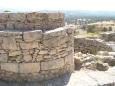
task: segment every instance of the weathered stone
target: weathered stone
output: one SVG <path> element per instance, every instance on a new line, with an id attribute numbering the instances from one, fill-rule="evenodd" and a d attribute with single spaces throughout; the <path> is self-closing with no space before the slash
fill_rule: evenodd
<path id="1" fill-rule="evenodd" d="M 71 66 L 74 62 L 73 54 L 69 54 L 68 56 L 65 56 L 65 64 L 70 64 Z"/>
<path id="2" fill-rule="evenodd" d="M 18 48 L 16 44 L 16 42 L 14 38 L 15 37 L 5 37 L 3 40 L 3 44 L 2 45 L 3 49 L 5 49 L 8 50 L 6 49 L 11 50 L 18 50 Z"/>
<path id="3" fill-rule="evenodd" d="M 38 48 L 38 42 L 31 42 L 29 43 L 20 43 L 20 47 L 23 49 L 29 49 Z"/>
<path id="4" fill-rule="evenodd" d="M 0 50 L 0 54 L 5 54 L 6 52 L 4 50 Z"/>
<path id="5" fill-rule="evenodd" d="M 0 30 L 4 30 L 5 29 L 5 25 L 4 24 L 0 24 Z"/>
<path id="6" fill-rule="evenodd" d="M 5 22 L 8 20 L 8 14 L 4 13 L 0 13 L 0 22 L 4 23 Z"/>
<path id="7" fill-rule="evenodd" d="M 23 39 L 24 37 L 24 41 L 28 42 L 37 41 L 41 41 L 42 35 L 42 31 L 40 30 L 33 30 L 35 31 L 30 31 L 24 32 Z"/>
<path id="8" fill-rule="evenodd" d="M 51 39 L 43 40 L 43 45 L 49 48 L 53 47 L 57 47 L 59 42 L 59 38 L 57 37 L 52 37 Z"/>
<path id="9" fill-rule="evenodd" d="M 1 70 L 5 70 L 6 71 L 18 73 L 19 72 L 18 69 L 18 63 L 1 63 Z"/>
<path id="10" fill-rule="evenodd" d="M 8 58 L 7 54 L 0 54 L 0 62 L 7 62 Z"/>
<path id="11" fill-rule="evenodd" d="M 10 51 L 9 54 L 9 56 L 16 56 L 21 54 L 21 51 Z"/>
<path id="12" fill-rule="evenodd" d="M 64 66 L 64 59 L 62 57 L 61 59 L 51 60 L 53 61 L 42 62 L 41 65 L 41 70 L 48 70 L 52 69 L 61 68 Z"/>
<path id="13" fill-rule="evenodd" d="M 39 55 L 37 54 L 38 55 L 33 55 L 32 62 L 39 62 L 43 60 L 43 58 L 44 60 L 43 55 Z"/>
<path id="14" fill-rule="evenodd" d="M 40 63 L 22 63 L 20 64 L 19 65 L 19 69 L 20 73 L 38 73 L 40 70 Z"/>
<path id="15" fill-rule="evenodd" d="M 25 62 L 29 62 L 32 61 L 32 56 L 30 55 L 24 55 L 23 58 Z"/>
<path id="16" fill-rule="evenodd" d="M 12 21 L 19 22 L 24 22 L 26 17 L 27 16 L 23 13 L 17 13 L 19 14 L 14 13 L 10 13 L 9 15 L 9 19 Z"/>
<path id="17" fill-rule="evenodd" d="M 14 27 L 16 30 L 21 30 L 26 29 L 24 27 L 24 23 L 16 23 L 15 22 Z"/>
<path id="18" fill-rule="evenodd" d="M 40 50 L 39 54 L 48 54 L 48 50 Z"/>
<path id="19" fill-rule="evenodd" d="M 83 63 L 82 62 L 80 58 L 76 57 L 74 57 L 74 60 L 75 70 L 80 70 L 82 66 Z M 65 58 L 66 59 L 65 61 L 67 64 L 68 60 L 68 57 L 67 59 Z"/>
<path id="20" fill-rule="evenodd" d="M 14 22 L 8 22 L 6 26 L 6 30 L 7 29 L 13 30 L 14 28 Z"/>
<path id="21" fill-rule="evenodd" d="M 32 23 L 35 23 L 37 21 L 42 20 L 43 16 L 42 18 L 43 14 L 44 13 L 38 13 L 40 14 L 36 13 L 28 13 L 27 16 L 27 20 Z"/>
<path id="22" fill-rule="evenodd" d="M 108 51 L 98 51 L 97 54 L 98 55 L 108 56 L 109 55 Z"/>
<path id="23" fill-rule="evenodd" d="M 97 62 L 96 67 L 97 70 L 101 71 L 105 71 L 109 69 L 109 65 L 107 63 Z"/>

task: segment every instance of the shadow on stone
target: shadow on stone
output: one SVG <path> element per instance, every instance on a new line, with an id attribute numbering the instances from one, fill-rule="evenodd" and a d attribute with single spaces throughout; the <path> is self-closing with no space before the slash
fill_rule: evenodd
<path id="1" fill-rule="evenodd" d="M 37 82 L 38 81 L 28 82 L 27 81 L 21 82 L 12 82 L 14 81 L 11 82 L 0 80 L 0 86 L 66 86 L 68 83 L 71 76 L 71 74 L 69 73 L 67 73 L 63 75 L 56 78 L 51 79 Z"/>

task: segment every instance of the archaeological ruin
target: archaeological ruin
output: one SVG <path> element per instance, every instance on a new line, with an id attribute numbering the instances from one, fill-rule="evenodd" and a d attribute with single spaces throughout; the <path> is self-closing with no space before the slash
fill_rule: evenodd
<path id="1" fill-rule="evenodd" d="M 62 13 L 0 13 L 0 79 L 4 80 L 13 81 L 21 81 L 19 80 L 26 81 L 33 81 L 37 80 L 38 81 L 51 78 L 56 77 L 65 73 L 69 72 L 71 73 L 74 69 L 73 55 L 74 53 L 74 40 L 73 35 L 74 31 L 71 27 L 64 26 L 64 14 Z"/>

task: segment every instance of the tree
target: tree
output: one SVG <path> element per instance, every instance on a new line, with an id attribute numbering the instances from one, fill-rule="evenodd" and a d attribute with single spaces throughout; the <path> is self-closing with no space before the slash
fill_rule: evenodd
<path id="1" fill-rule="evenodd" d="M 109 27 L 109 31 L 112 31 L 112 27 Z"/>
<path id="2" fill-rule="evenodd" d="M 106 32 L 107 30 L 107 28 L 105 26 L 102 30 L 102 31 Z"/>
<path id="3" fill-rule="evenodd" d="M 4 12 L 12 12 L 9 10 L 4 10 Z"/>
<path id="4" fill-rule="evenodd" d="M 87 33 L 88 32 L 94 33 L 95 31 L 95 25 L 88 25 L 87 29 Z"/>

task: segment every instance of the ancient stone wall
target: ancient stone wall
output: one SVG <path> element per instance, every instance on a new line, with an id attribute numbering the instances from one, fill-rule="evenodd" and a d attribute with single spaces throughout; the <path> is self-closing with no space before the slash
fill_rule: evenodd
<path id="1" fill-rule="evenodd" d="M 88 53 L 95 54 L 99 51 L 112 51 L 112 49 L 107 45 L 105 44 L 107 43 L 103 43 L 105 42 L 100 39 L 94 39 L 84 38 L 80 38 L 74 37 L 74 51 L 77 52 Z"/>
<path id="2" fill-rule="evenodd" d="M 0 30 L 22 30 L 20 31 L 25 30 L 42 30 L 44 31 L 53 29 L 64 26 L 64 14 L 62 13 L 39 13 L 35 12 L 33 13 L 0 13 Z"/>
<path id="3" fill-rule="evenodd" d="M 74 30 L 68 27 L 61 27 L 54 30 L 46 31 L 47 32 L 42 32 L 42 30 L 23 31 L 0 31 L 0 79 L 7 80 L 20 80 L 24 81 L 25 80 L 29 81 L 34 80 L 42 80 L 47 79 L 61 75 L 67 72 L 72 72 L 74 68 L 73 59 L 73 36 Z"/>
<path id="4" fill-rule="evenodd" d="M 115 41 L 115 32 L 107 32 L 99 34 L 102 36 L 100 38 L 105 40 L 106 41 Z"/>
<path id="5" fill-rule="evenodd" d="M 39 13 L 33 12 L 35 13 L 0 13 L 0 79 L 7 80 L 14 80 L 18 81 L 23 80 L 21 81 L 28 80 L 26 81 L 38 80 L 36 81 L 47 79 L 61 75 L 67 72 L 72 72 L 74 68 L 73 57 L 73 51 L 74 53 L 73 44 L 73 34 L 74 32 L 72 28 L 67 27 L 63 27 L 64 25 L 64 14 L 62 13 Z"/>

